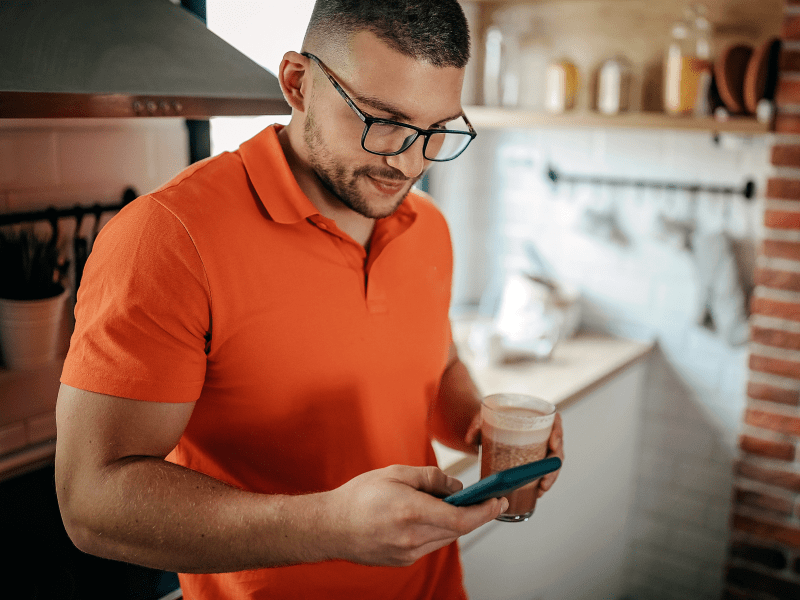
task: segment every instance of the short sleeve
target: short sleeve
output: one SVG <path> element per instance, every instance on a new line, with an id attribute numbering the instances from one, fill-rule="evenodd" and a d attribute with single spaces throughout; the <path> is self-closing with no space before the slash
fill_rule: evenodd
<path id="1" fill-rule="evenodd" d="M 206 344 L 210 335 L 211 301 L 208 282 L 202 262 L 189 232 L 179 218 L 151 196 L 143 196 L 127 206 L 103 228 L 97 238 L 84 270 L 75 310 L 76 323 L 61 378 L 62 383 L 85 390 L 139 400 L 166 402 L 186 402 L 198 400 L 204 382 L 206 365 Z"/>

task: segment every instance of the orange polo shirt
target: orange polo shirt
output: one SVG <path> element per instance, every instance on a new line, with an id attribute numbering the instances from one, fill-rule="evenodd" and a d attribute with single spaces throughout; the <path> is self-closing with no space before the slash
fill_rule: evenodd
<path id="1" fill-rule="evenodd" d="M 394 464 L 436 465 L 428 428 L 428 412 L 446 363 L 450 338 L 448 314 L 452 266 L 451 242 L 444 218 L 428 200 L 411 193 L 392 216 L 377 221 L 368 252 L 321 214 L 302 192 L 287 165 L 273 125 L 242 145 L 239 150 L 194 164 L 159 189 L 132 202 L 102 229 L 86 266 L 76 305 L 76 327 L 60 381 L 80 389 L 146 401 L 197 402 L 187 428 L 168 460 L 250 491 L 272 494 L 307 493 L 334 489 L 362 472 Z M 225 574 L 179 576 L 186 599 L 334 598 L 465 599 L 457 547 L 453 544 L 404 568 L 367 567 L 339 561 Z"/>

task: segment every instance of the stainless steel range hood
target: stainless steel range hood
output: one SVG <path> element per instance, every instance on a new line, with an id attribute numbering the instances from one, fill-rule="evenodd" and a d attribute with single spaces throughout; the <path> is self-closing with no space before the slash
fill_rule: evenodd
<path id="1" fill-rule="evenodd" d="M 238 115 L 288 114 L 290 110 L 273 75 L 211 32 L 193 14 L 167 0 L 1 0 L 0 5 L 0 118 L 181 116 L 187 118 Z"/>

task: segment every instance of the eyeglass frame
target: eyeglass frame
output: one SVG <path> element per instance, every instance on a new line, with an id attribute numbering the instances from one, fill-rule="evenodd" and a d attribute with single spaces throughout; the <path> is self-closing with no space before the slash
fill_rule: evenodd
<path id="1" fill-rule="evenodd" d="M 423 157 L 427 160 L 434 162 L 447 162 L 459 157 L 477 135 L 477 133 L 463 111 L 460 116 L 468 126 L 469 131 L 454 130 L 424 129 L 405 123 L 392 120 L 374 117 L 359 109 L 353 101 L 319 58 L 308 52 L 302 52 L 301 54 L 316 63 L 340 95 L 365 125 L 361 138 L 361 146 L 367 152 L 381 156 L 396 156 L 411 148 L 420 136 L 424 137 L 423 152 Z M 371 126 L 376 124 L 393 125 L 412 130 L 417 133 L 414 138 L 406 147 L 394 152 L 386 153 L 369 150 L 365 145 L 366 137 Z M 467 135 L 471 138 L 464 147 L 455 156 L 445 159 L 430 159 L 425 154 L 430 136 L 434 134 L 441 135 L 443 131 Z"/>

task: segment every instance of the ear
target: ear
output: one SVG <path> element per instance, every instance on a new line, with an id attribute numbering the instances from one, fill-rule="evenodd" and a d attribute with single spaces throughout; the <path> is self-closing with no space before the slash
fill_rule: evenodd
<path id="1" fill-rule="evenodd" d="M 288 51 L 284 56 L 279 67 L 278 78 L 284 98 L 294 110 L 305 112 L 306 108 L 306 101 L 309 96 L 311 80 L 309 59 L 294 51 Z"/>

